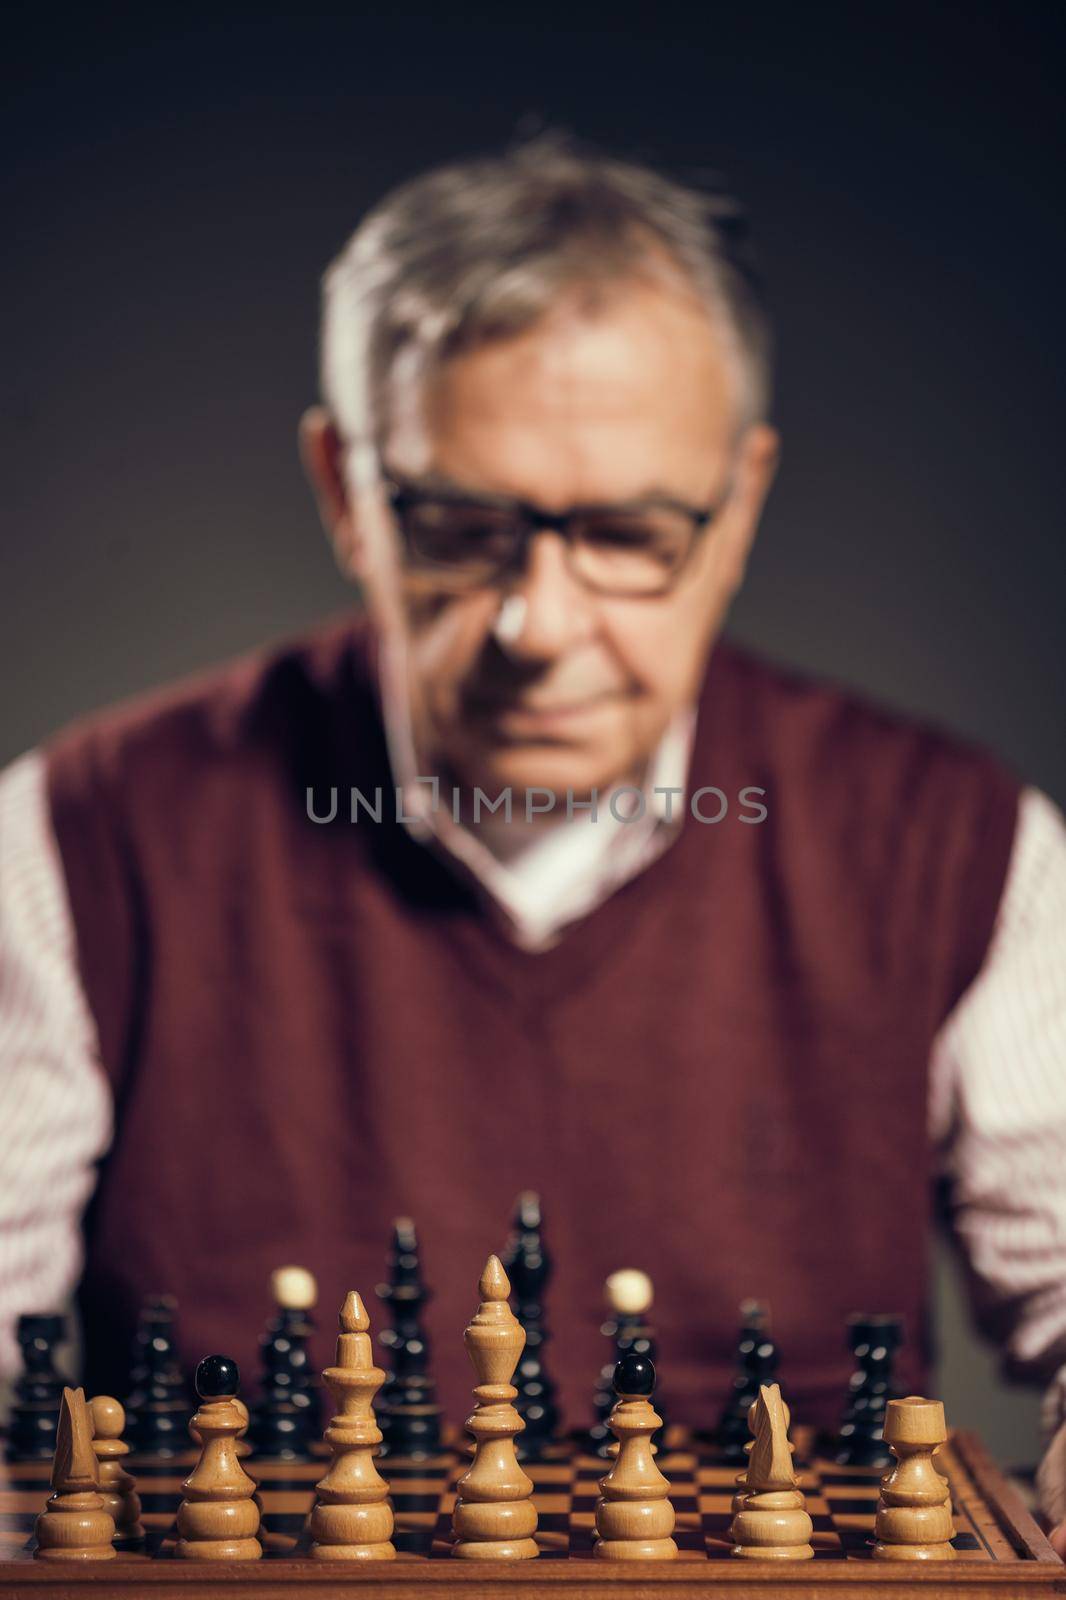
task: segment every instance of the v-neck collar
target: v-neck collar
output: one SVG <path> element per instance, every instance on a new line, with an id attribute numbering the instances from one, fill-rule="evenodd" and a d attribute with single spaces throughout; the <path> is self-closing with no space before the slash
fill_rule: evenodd
<path id="1" fill-rule="evenodd" d="M 687 805 L 672 843 L 592 908 L 561 929 L 555 942 L 547 949 L 526 949 L 515 941 L 502 914 L 486 901 L 485 891 L 467 865 L 452 855 L 445 858 L 431 837 L 420 840 L 390 812 L 383 824 L 373 827 L 375 856 L 399 893 L 438 914 L 441 927 L 463 961 L 474 964 L 511 1001 L 538 1006 L 576 991 L 612 961 L 612 947 L 624 947 L 627 925 L 668 918 L 670 897 L 661 893 L 664 884 L 687 879 L 686 863 L 693 848 L 706 849 L 715 830 L 695 822 Z M 720 705 L 735 655 L 728 641 L 719 638 L 711 652 L 696 710 L 689 771 L 689 794 L 704 785 L 721 784 L 724 776 L 711 750 L 721 753 Z M 370 684 L 378 715 L 376 763 L 393 778 L 378 685 L 372 674 Z"/>

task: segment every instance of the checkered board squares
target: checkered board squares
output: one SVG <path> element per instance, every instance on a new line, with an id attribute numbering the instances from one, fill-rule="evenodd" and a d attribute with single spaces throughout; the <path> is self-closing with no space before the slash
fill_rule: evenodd
<path id="1" fill-rule="evenodd" d="M 1061 1582 L 1066 1593 L 1066 1573 L 972 1436 L 959 1436 L 939 1454 L 951 1486 L 958 1561 L 939 1567 L 943 1582 L 936 1592 L 977 1593 L 965 1584 L 984 1570 L 995 1584 L 1007 1575 L 990 1572 L 989 1564 L 1010 1564 L 1016 1583 L 1009 1593 L 1047 1592 L 1048 1584 Z M 713 1451 L 693 1448 L 678 1433 L 658 1462 L 670 1482 L 679 1563 L 657 1564 L 665 1594 L 687 1573 L 694 1593 L 719 1591 L 740 1569 L 763 1564 L 739 1563 L 731 1555 L 730 1516 L 738 1469 L 717 1459 Z M 813 1524 L 814 1562 L 788 1564 L 791 1586 L 811 1581 L 795 1570 L 854 1575 L 855 1593 L 885 1568 L 871 1561 L 870 1546 L 880 1473 L 874 1469 L 846 1468 L 797 1451 L 797 1471 Z M 582 1594 L 584 1580 L 575 1589 L 576 1562 L 587 1573 L 590 1593 L 603 1564 L 593 1559 L 595 1506 L 607 1464 L 569 1444 L 556 1445 L 542 1461 L 527 1464 L 538 1512 L 538 1586 L 558 1570 L 573 1595 Z M 447 1454 L 424 1461 L 381 1461 L 395 1510 L 397 1563 L 389 1565 L 401 1587 L 432 1563 L 440 1578 L 460 1580 L 468 1564 L 448 1561 L 456 1480 L 470 1463 L 467 1454 Z M 322 1570 L 307 1557 L 306 1521 L 324 1459 L 299 1464 L 249 1460 L 263 1503 L 263 1543 L 266 1566 L 245 1562 L 234 1580 L 254 1591 L 256 1569 L 298 1588 L 301 1575 Z M 64 1590 L 64 1564 L 33 1564 L 33 1524 L 48 1495 L 49 1463 L 24 1463 L 0 1471 L 0 1594 L 25 1591 L 20 1580 L 32 1577 L 34 1591 L 48 1597 L 52 1579 L 57 1595 Z M 131 1461 L 143 1507 L 145 1543 L 121 1550 L 116 1561 L 99 1570 L 109 1575 L 108 1589 L 122 1577 L 135 1588 L 136 1570 L 146 1563 L 173 1562 L 174 1517 L 193 1458 L 172 1461 Z M 625 1563 L 628 1577 L 617 1570 L 609 1574 L 616 1586 L 646 1579 L 647 1563 Z M 512 1563 L 507 1594 L 519 1597 L 527 1586 Z M 893 1564 L 892 1570 L 905 1583 L 926 1563 Z M 183 1579 L 204 1563 L 175 1563 Z M 833 1586 L 844 1596 L 852 1592 L 851 1583 Z"/>
<path id="2" fill-rule="evenodd" d="M 682 1559 L 731 1559 L 730 1522 L 738 1469 L 691 1451 L 679 1450 L 661 1455 L 658 1463 L 672 1485 L 670 1498 L 676 1512 L 675 1539 Z M 558 1459 L 526 1466 L 534 1481 L 542 1558 L 581 1558 L 592 1556 L 598 1484 L 608 1465 L 596 1458 L 567 1452 Z M 880 1475 L 877 1471 L 849 1471 L 823 1462 L 800 1469 L 800 1483 L 814 1527 L 813 1542 L 818 1559 L 868 1558 Z M 955 1548 L 958 1556 L 980 1560 L 1011 1558 L 1009 1544 L 995 1550 L 957 1506 Z M 450 1532 L 449 1521 L 454 1492 L 442 1498 L 441 1516 L 434 1542 L 434 1553 L 446 1553 Z"/>

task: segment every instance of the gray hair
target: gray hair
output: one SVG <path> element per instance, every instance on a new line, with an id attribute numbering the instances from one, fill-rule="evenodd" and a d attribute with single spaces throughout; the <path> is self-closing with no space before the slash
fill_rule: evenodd
<path id="1" fill-rule="evenodd" d="M 734 369 L 739 427 L 765 416 L 770 397 L 771 343 L 769 320 L 760 283 L 748 254 L 743 215 L 729 196 L 685 185 L 640 164 L 588 151 L 564 134 L 548 131 L 495 156 L 451 163 L 399 185 L 369 212 L 324 276 L 321 344 L 321 390 L 342 434 L 368 466 L 383 441 L 394 383 L 400 371 L 423 379 L 450 356 L 492 339 L 519 333 L 542 318 L 566 289 L 596 289 L 637 275 L 665 274 L 697 294 L 712 316 Z"/>

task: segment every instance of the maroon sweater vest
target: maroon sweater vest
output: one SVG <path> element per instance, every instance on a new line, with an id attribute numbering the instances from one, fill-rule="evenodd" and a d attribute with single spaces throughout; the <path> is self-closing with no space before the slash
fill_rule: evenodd
<path id="1" fill-rule="evenodd" d="M 702 693 L 690 782 L 737 796 L 745 784 L 765 787 L 766 821 L 687 821 L 675 845 L 543 954 L 511 946 L 456 878 L 396 822 L 348 821 L 347 788 L 391 790 L 368 639 L 352 621 L 67 732 L 49 748 L 51 805 L 75 921 L 82 974 L 116 1101 L 116 1135 L 86 1219 L 82 1299 L 90 1386 L 122 1393 L 139 1298 L 166 1290 L 180 1298 L 180 1353 L 189 1366 L 212 1350 L 233 1354 L 252 1379 L 272 1268 L 305 1263 L 320 1280 L 319 1364 L 331 1358 L 335 1311 L 350 1286 L 373 1300 L 395 1214 L 417 1219 L 434 1296 L 427 1316 L 441 1396 L 452 1419 L 465 1416 L 472 1376 L 461 1340 L 486 1255 L 501 1247 L 518 1190 L 541 1192 L 555 1264 L 547 1355 L 571 1423 L 584 1423 L 600 1362 L 603 1278 L 620 1266 L 643 1266 L 655 1279 L 663 1397 L 675 1420 L 710 1422 L 728 1386 L 741 1299 L 766 1298 L 783 1355 L 782 1378 L 798 1418 L 836 1419 L 849 1367 L 842 1322 L 850 1311 L 900 1311 L 908 1325 L 902 1382 L 925 1384 L 930 1171 L 925 1130 L 928 1055 L 937 1028 L 980 968 L 1002 890 L 1016 818 L 1017 784 L 990 756 L 719 642 Z M 342 792 L 336 823 L 319 826 L 305 812 L 308 785 Z"/>

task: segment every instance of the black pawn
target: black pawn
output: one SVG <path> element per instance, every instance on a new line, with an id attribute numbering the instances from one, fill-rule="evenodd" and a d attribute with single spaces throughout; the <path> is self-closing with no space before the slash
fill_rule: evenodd
<path id="1" fill-rule="evenodd" d="M 65 1380 L 54 1368 L 55 1347 L 66 1337 L 65 1319 L 59 1313 L 25 1313 L 18 1317 L 16 1335 L 22 1357 L 22 1372 L 14 1384 L 6 1447 L 7 1459 L 12 1461 L 50 1458 L 55 1450 L 57 1426 Z"/>
<path id="2" fill-rule="evenodd" d="M 129 1392 L 126 1402 L 128 1420 L 126 1438 L 135 1454 L 167 1457 L 186 1452 L 189 1448 L 188 1425 L 191 1408 L 191 1397 L 174 1349 L 174 1320 L 176 1304 L 172 1297 L 160 1296 L 146 1302 L 139 1316 L 135 1339 Z"/>
<path id="3" fill-rule="evenodd" d="M 295 1285 L 300 1304 L 286 1304 L 289 1269 L 279 1269 L 272 1280 L 278 1303 L 275 1315 L 269 1319 L 259 1342 L 261 1360 L 260 1397 L 251 1414 L 248 1438 L 257 1456 L 285 1460 L 309 1460 L 312 1446 L 322 1433 L 320 1401 L 308 1347 L 315 1328 L 307 1301 L 314 1298 L 314 1280 L 300 1269 Z"/>
<path id="4" fill-rule="evenodd" d="M 894 1355 L 902 1340 L 902 1320 L 895 1316 L 860 1316 L 848 1320 L 848 1342 L 856 1360 L 856 1369 L 852 1374 L 835 1456 L 837 1464 L 873 1467 L 886 1466 L 893 1459 L 882 1438 L 887 1401 L 896 1395 L 892 1373 Z"/>
<path id="5" fill-rule="evenodd" d="M 746 1460 L 745 1446 L 749 1440 L 748 1414 L 750 1406 L 758 1399 L 760 1385 L 772 1383 L 779 1364 L 779 1352 L 770 1334 L 768 1309 L 757 1302 L 747 1301 L 741 1305 L 742 1326 L 737 1349 L 737 1369 L 717 1427 L 711 1438 L 726 1461 L 742 1463 Z"/>
<path id="6" fill-rule="evenodd" d="M 430 1294 L 422 1276 L 415 1224 L 406 1217 L 394 1221 L 388 1281 L 377 1286 L 376 1293 L 389 1309 L 390 1323 L 378 1337 L 384 1351 L 383 1362 L 388 1374 L 375 1409 L 378 1424 L 383 1436 L 380 1455 L 420 1458 L 436 1454 L 441 1450 L 441 1412 L 435 1400 L 435 1387 L 429 1372 L 430 1349 L 421 1314 Z"/>
<path id="7" fill-rule="evenodd" d="M 553 1267 L 543 1243 L 540 1198 L 528 1190 L 518 1197 L 513 1230 L 502 1257 L 511 1285 L 516 1315 L 526 1334 L 526 1343 L 513 1381 L 519 1392 L 514 1403 L 525 1424 L 525 1431 L 515 1439 L 519 1459 L 537 1459 L 557 1434 L 560 1419 L 555 1385 L 543 1365 L 543 1349 L 548 1338 L 543 1300 Z"/>

